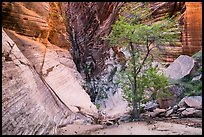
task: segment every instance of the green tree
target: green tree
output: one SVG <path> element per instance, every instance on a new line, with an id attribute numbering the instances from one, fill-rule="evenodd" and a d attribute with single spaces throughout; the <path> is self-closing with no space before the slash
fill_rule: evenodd
<path id="1" fill-rule="evenodd" d="M 144 94 L 144 90 L 152 86 L 155 90 L 159 90 L 156 88 L 161 88 L 167 85 L 168 82 L 161 82 L 166 78 L 161 74 L 157 73 L 157 68 L 151 65 L 154 59 L 151 51 L 155 48 L 166 45 L 170 43 L 173 43 L 178 41 L 179 34 L 179 30 L 178 23 L 175 22 L 171 16 L 171 18 L 167 16 L 156 22 L 151 22 L 152 17 L 151 15 L 151 11 L 147 8 L 146 3 L 133 2 L 131 3 L 127 3 L 121 10 L 119 14 L 119 18 L 113 26 L 112 24 L 112 30 L 108 37 L 112 46 L 122 47 L 124 50 L 128 51 L 130 55 L 127 58 L 127 68 L 121 72 L 121 86 L 124 91 L 132 91 L 130 92 L 125 92 L 126 97 L 131 101 L 133 108 L 132 115 L 134 120 L 138 120 L 140 115 L 140 104 L 143 99 Z M 157 83 L 153 82 L 157 80 Z"/>

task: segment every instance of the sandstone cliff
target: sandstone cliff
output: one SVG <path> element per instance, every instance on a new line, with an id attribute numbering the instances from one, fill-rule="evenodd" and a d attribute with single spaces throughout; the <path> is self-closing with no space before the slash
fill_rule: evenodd
<path id="1" fill-rule="evenodd" d="M 2 4 L 3 26 L 4 30 L 2 29 L 3 48 L 2 53 L 3 70 L 2 83 L 3 88 L 2 115 L 2 123 L 3 134 L 56 134 L 58 126 L 59 127 L 73 122 L 78 114 L 75 113 L 81 113 L 84 115 L 97 117 L 97 110 L 95 105 L 91 101 L 88 95 L 82 87 L 84 82 L 77 70 L 69 51 L 69 44 L 63 17 L 61 14 L 59 3 L 51 2 L 34 3 L 26 2 L 3 2 Z"/>
<path id="2" fill-rule="evenodd" d="M 183 29 L 182 38 L 183 50 L 183 54 L 186 54 L 190 56 L 194 54 L 199 51 L 202 47 L 202 2 L 186 2 L 186 9 L 183 21 Z"/>
<path id="3" fill-rule="evenodd" d="M 2 29 L 2 61 L 3 65 L 2 72 L 2 134 L 56 134 L 58 126 L 70 123 L 74 120 L 75 116 L 73 112 L 68 108 L 56 94 L 55 92 L 40 75 L 36 70 L 33 64 L 23 55 L 14 42 L 10 39 L 6 33 Z"/>

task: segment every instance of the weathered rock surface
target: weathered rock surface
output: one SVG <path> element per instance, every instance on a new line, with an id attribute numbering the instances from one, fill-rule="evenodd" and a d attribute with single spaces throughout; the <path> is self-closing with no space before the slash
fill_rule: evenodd
<path id="1" fill-rule="evenodd" d="M 180 108 L 184 107 L 188 107 L 186 106 L 198 109 L 202 109 L 202 96 L 191 96 L 189 97 L 185 97 L 180 101 L 178 105 Z"/>
<path id="2" fill-rule="evenodd" d="M 2 23 L 3 27 L 12 30 L 16 31 L 19 34 L 25 35 L 31 37 L 32 37 L 37 41 L 41 41 L 46 44 L 48 40 L 53 44 L 58 45 L 56 46 L 62 47 L 69 48 L 69 43 L 68 38 L 66 34 L 66 28 L 64 24 L 64 20 L 62 15 L 61 12 L 59 3 L 55 2 L 3 2 L 2 5 L 2 19 L 3 17 Z"/>
<path id="3" fill-rule="evenodd" d="M 182 107 L 178 109 L 178 111 L 182 111 L 186 109 L 185 107 Z"/>
<path id="4" fill-rule="evenodd" d="M 2 134 L 15 134 L 56 134 L 58 126 L 70 123 L 75 119 L 75 115 L 61 100 L 47 83 L 47 82 L 43 80 L 32 64 L 21 52 L 16 45 L 8 36 L 2 28 L 2 75 Z"/>
<path id="5" fill-rule="evenodd" d="M 202 109 L 202 96 L 189 96 L 191 97 L 187 97 L 185 100 L 185 103 L 190 107 L 198 109 Z"/>
<path id="6" fill-rule="evenodd" d="M 185 99 L 188 97 L 184 97 L 183 100 L 182 98 L 178 104 L 179 108 L 185 107 L 183 108 L 187 107 L 186 102 L 185 104 Z"/>
<path id="7" fill-rule="evenodd" d="M 202 47 L 202 2 L 185 2 L 186 8 L 185 14 L 183 18 L 183 29 L 182 38 L 183 50 L 183 54 L 189 55 L 190 56 L 194 54 L 199 51 Z"/>
<path id="8" fill-rule="evenodd" d="M 180 12 L 179 16 L 175 19 L 179 20 L 180 27 L 182 28 L 181 34 L 181 38 L 177 45 L 175 46 L 170 45 L 162 48 L 162 52 L 161 53 L 164 57 L 165 61 L 169 62 L 173 62 L 178 56 L 182 54 L 191 56 L 192 55 L 197 52 L 202 48 L 202 3 L 200 2 L 150 2 L 150 7 L 152 7 L 155 20 L 155 21 L 160 19 L 161 18 L 167 13 L 171 15 L 175 15 L 177 13 L 175 12 Z"/>
<path id="9" fill-rule="evenodd" d="M 160 105 L 154 101 L 149 101 L 151 102 L 146 103 L 144 109 L 148 111 L 152 111 L 158 107 Z"/>
<path id="10" fill-rule="evenodd" d="M 161 109 L 157 108 L 152 111 L 154 112 L 149 112 L 150 116 L 153 118 L 160 114 L 161 113 L 163 113 L 167 111 L 165 109 Z"/>
<path id="11" fill-rule="evenodd" d="M 202 118 L 202 96 L 189 96 L 191 97 L 186 96 L 176 105 L 170 107 L 166 109 L 161 109 L 157 108 L 152 111 L 154 112 L 148 112 L 152 110 L 145 110 L 148 111 L 144 114 L 151 116 L 152 118 L 157 117 L 167 117 L 176 118 L 187 117 L 191 118 L 193 117 Z"/>
<path id="12" fill-rule="evenodd" d="M 171 109 L 167 111 L 165 116 L 168 117 L 174 112 L 174 109 Z"/>
<path id="13" fill-rule="evenodd" d="M 55 92 L 59 97 L 73 112 L 77 112 L 79 111 L 85 113 L 85 114 L 94 115 L 97 117 L 97 110 L 96 108 L 90 100 L 90 98 L 87 93 L 86 93 L 82 87 L 83 81 L 80 75 L 76 70 L 76 67 L 68 50 L 62 49 L 54 45 L 48 43 L 46 46 L 43 44 L 30 39 L 24 36 L 19 35 L 12 31 L 7 31 L 8 33 L 17 44 L 26 58 L 33 64 L 39 74 Z M 78 107 L 80 107 L 80 111 L 79 109 Z"/>
<path id="14" fill-rule="evenodd" d="M 185 117 L 202 117 L 202 111 L 201 110 L 197 110 L 194 108 L 186 108 L 183 112 L 182 110 L 182 115 Z"/>
<path id="15" fill-rule="evenodd" d="M 108 41 L 101 38 L 108 35 L 111 29 L 111 26 L 117 17 L 118 12 L 123 3 L 121 2 L 82 2 L 78 3 L 72 2 L 67 2 L 65 7 L 68 32 L 71 43 L 71 49 L 74 60 L 77 66 L 78 71 L 82 73 L 87 80 L 89 80 L 95 76 L 99 75 L 105 68 L 105 61 L 109 56 L 108 52 L 110 48 L 108 45 Z"/>
<path id="16" fill-rule="evenodd" d="M 194 64 L 195 62 L 193 58 L 186 55 L 181 55 L 171 64 L 170 65 L 165 71 L 164 69 L 165 76 L 167 76 L 168 78 L 168 76 L 173 79 L 180 79 L 184 77 L 185 76 L 190 74 L 194 67 Z"/>

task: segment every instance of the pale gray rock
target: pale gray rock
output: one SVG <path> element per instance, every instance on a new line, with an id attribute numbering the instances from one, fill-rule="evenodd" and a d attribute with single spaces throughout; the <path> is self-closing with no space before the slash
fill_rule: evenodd
<path id="1" fill-rule="evenodd" d="M 99 100 L 100 106 L 99 111 L 103 111 L 106 115 L 108 117 L 119 117 L 124 115 L 124 114 L 129 112 L 130 111 L 130 107 L 128 106 L 128 102 L 125 100 L 124 100 L 122 91 L 120 90 L 119 90 L 113 95 L 110 94 L 109 97 L 100 101 Z"/>
<path id="2" fill-rule="evenodd" d="M 189 75 L 193 69 L 195 64 L 195 62 L 193 58 L 186 55 L 181 55 L 171 64 L 170 65 L 165 71 L 164 69 L 164 72 L 165 76 L 169 77 L 173 79 L 180 79 L 187 75 Z"/>
<path id="3" fill-rule="evenodd" d="M 38 73 L 47 83 L 55 92 L 58 97 L 70 108 L 72 112 L 81 112 L 85 114 L 90 115 L 97 117 L 97 111 L 96 107 L 91 101 L 89 96 L 86 92 L 82 87 L 82 86 L 84 82 L 82 78 L 78 72 L 70 54 L 68 50 L 60 48 L 56 46 L 49 43 L 46 45 L 28 38 L 24 36 L 17 34 L 13 31 L 11 31 L 7 30 L 7 32 L 17 44 L 17 45 L 24 55 L 33 65 Z"/>
<path id="4" fill-rule="evenodd" d="M 188 107 L 192 107 L 198 109 L 202 109 L 202 96 L 191 96 L 189 97 L 184 97 L 178 104 L 178 105 L 181 109 L 182 107 L 186 108 L 188 105 Z"/>
<path id="5" fill-rule="evenodd" d="M 173 108 L 175 110 L 176 110 L 180 107 L 178 105 L 174 105 Z"/>
<path id="6" fill-rule="evenodd" d="M 185 90 L 183 86 L 179 85 L 171 85 L 168 87 L 170 93 L 171 92 L 174 96 L 176 98 L 183 94 L 184 90 Z"/>
<path id="7" fill-rule="evenodd" d="M 167 110 L 163 109 L 156 108 L 154 111 L 149 113 L 152 118 L 153 118 L 162 113 L 167 112 L 165 111 Z"/>
<path id="8" fill-rule="evenodd" d="M 193 77 L 192 81 L 199 80 L 202 78 L 202 74 L 199 75 L 194 77 Z"/>
<path id="9" fill-rule="evenodd" d="M 148 111 L 151 111 L 155 109 L 160 105 L 158 104 L 154 101 L 149 101 L 151 102 L 147 102 L 145 105 L 144 109 Z"/>

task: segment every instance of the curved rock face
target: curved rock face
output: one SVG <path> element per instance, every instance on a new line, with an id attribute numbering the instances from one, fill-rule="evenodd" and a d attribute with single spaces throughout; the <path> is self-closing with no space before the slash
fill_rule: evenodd
<path id="1" fill-rule="evenodd" d="M 2 134 L 49 134 L 56 134 L 58 126 L 72 122 L 74 119 L 74 115 L 68 107 L 57 97 L 55 93 L 49 85 L 44 81 L 36 70 L 34 66 L 28 61 L 15 44 L 2 29 L 2 61 L 3 65 L 2 70 Z"/>
<path id="2" fill-rule="evenodd" d="M 45 45 L 41 43 L 30 39 L 24 36 L 17 34 L 13 31 L 6 30 L 7 34 L 15 41 L 17 45 L 24 55 L 34 66 L 36 70 L 39 74 L 55 92 L 64 103 L 74 112 L 78 112 L 78 106 L 80 106 L 82 111 L 91 115 L 97 115 L 97 110 L 95 106 L 91 103 L 90 98 L 87 93 L 86 93 L 82 87 L 83 83 L 83 80 L 78 72 L 77 73 L 76 67 L 70 54 L 68 50 L 62 49 L 56 46 L 49 43 Z"/>
<path id="3" fill-rule="evenodd" d="M 60 47 L 69 48 L 69 43 L 68 39 L 66 35 L 66 28 L 65 28 L 63 16 L 62 17 L 59 3 L 55 2 L 3 2 L 2 5 L 2 19 L 3 17 L 2 23 L 3 27 L 12 30 L 14 30 L 19 34 L 25 35 L 31 37 L 37 41 L 40 41 L 46 44 L 48 40 L 53 44 L 54 44 Z"/>

